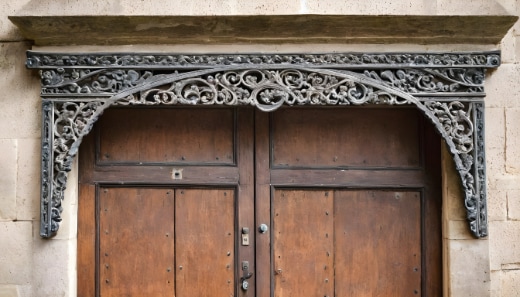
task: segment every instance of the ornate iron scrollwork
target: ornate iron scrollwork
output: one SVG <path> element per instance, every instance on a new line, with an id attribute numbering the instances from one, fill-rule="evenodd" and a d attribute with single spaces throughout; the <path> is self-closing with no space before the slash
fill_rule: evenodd
<path id="1" fill-rule="evenodd" d="M 113 105 L 205 105 L 254 106 L 263 111 L 273 111 L 284 105 L 319 105 L 338 106 L 378 104 L 391 105 L 414 105 L 431 121 L 448 145 L 461 179 L 470 230 L 477 237 L 487 236 L 484 137 L 484 80 L 486 68 L 498 67 L 500 63 L 500 52 L 474 53 L 420 54 L 407 53 L 357 54 L 224 55 L 89 54 L 65 54 L 28 52 L 27 67 L 40 69 L 43 101 L 42 152 L 41 237 L 52 237 L 57 231 L 61 220 L 62 202 L 68 173 L 83 137 L 88 134 L 103 111 Z"/>

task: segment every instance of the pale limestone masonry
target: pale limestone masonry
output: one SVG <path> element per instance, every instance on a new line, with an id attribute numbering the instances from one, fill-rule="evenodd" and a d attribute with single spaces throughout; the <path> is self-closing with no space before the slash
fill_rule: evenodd
<path id="1" fill-rule="evenodd" d="M 32 48 L 30 42 L 24 39 L 17 28 L 6 17 L 10 15 L 120 15 L 285 15 L 308 14 L 383 15 L 520 15 L 520 0 L 392 0 L 378 1 L 356 0 L 343 1 L 333 0 L 260 0 L 256 1 L 226 0 L 205 1 L 199 0 L 116 1 L 112 0 L 89 1 L 73 0 L 20 0 L 0 2 L 0 102 L 0 297 L 41 297 L 76 296 L 76 250 L 77 168 L 70 174 L 64 207 L 64 219 L 57 237 L 45 241 L 39 237 L 40 109 L 38 74 L 25 68 L 25 51 Z M 500 44 L 471 45 L 467 44 L 425 45 L 403 44 L 354 45 L 342 44 L 259 44 L 223 45 L 207 44 L 203 45 L 183 44 L 176 45 L 100 46 L 37 47 L 36 50 L 73 51 L 140 51 L 173 52 L 226 52 L 373 51 L 464 51 L 502 49 L 502 66 L 489 72 L 486 82 L 486 141 L 489 236 L 483 239 L 473 239 L 467 228 L 458 179 L 447 151 L 443 151 L 443 194 L 444 288 L 445 296 L 456 297 L 480 296 L 485 297 L 520 297 L 520 21 L 509 31 Z"/>

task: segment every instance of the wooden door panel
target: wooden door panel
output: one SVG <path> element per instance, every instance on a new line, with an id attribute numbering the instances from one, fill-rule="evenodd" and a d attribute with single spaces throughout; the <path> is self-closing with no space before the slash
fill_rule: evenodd
<path id="1" fill-rule="evenodd" d="M 235 114 L 233 109 L 138 109 L 116 109 L 108 109 L 99 122 L 99 151 L 97 155 L 99 164 L 144 164 L 157 163 L 230 165 L 235 163 L 234 139 L 235 131 Z"/>
<path id="2" fill-rule="evenodd" d="M 202 189 L 177 189 L 176 194 L 176 209 L 175 213 L 176 231 L 175 235 L 176 247 L 176 275 L 177 296 L 181 297 L 196 296 L 217 296 L 228 297 L 234 295 L 235 285 L 235 246 L 234 239 L 235 235 L 234 216 L 234 191 L 228 189 L 224 190 Z"/>
<path id="3" fill-rule="evenodd" d="M 274 195 L 273 208 L 273 233 L 274 247 L 273 251 L 274 263 L 274 296 L 286 297 L 315 296 L 334 296 L 333 237 L 333 196 L 329 191 L 291 190 L 277 190 Z"/>
<path id="4" fill-rule="evenodd" d="M 172 190 L 164 189 L 130 188 L 104 188 L 99 195 L 99 223 L 100 227 L 99 242 L 99 273 L 100 295 L 104 297 L 119 296 L 175 296 L 174 268 L 174 194 Z"/>
<path id="5" fill-rule="evenodd" d="M 386 109 L 363 109 L 359 108 L 341 109 L 298 109 L 294 108 L 279 110 L 272 114 L 272 164 L 273 168 L 308 167 L 330 168 L 345 167 L 378 167 L 407 168 L 420 166 L 419 131 L 419 120 L 417 112 L 412 109 L 397 109 L 390 112 Z"/>
<path id="6" fill-rule="evenodd" d="M 420 192 L 374 191 L 355 191 L 339 190 L 334 192 L 334 211 L 335 225 L 334 229 L 335 245 L 335 256 L 336 296 L 353 296 L 358 297 L 371 296 L 421 296 L 421 213 Z"/>

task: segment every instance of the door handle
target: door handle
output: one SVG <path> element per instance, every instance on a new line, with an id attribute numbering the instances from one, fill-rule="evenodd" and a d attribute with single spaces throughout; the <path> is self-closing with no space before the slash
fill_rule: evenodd
<path id="1" fill-rule="evenodd" d="M 241 286 L 244 291 L 248 290 L 249 286 L 249 284 L 247 280 L 252 277 L 253 273 L 251 272 L 249 272 L 249 262 L 247 261 L 242 261 L 242 267 L 243 275 L 240 280 L 241 282 Z"/>

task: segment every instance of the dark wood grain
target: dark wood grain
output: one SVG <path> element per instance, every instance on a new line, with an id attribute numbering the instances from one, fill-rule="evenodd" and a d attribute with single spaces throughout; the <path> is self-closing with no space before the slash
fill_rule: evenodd
<path id="1" fill-rule="evenodd" d="M 105 188 L 100 191 L 99 220 L 100 224 L 99 237 L 99 273 L 100 295 L 104 297 L 115 296 L 175 296 L 174 255 L 174 191 L 167 189 L 133 188 Z"/>
<path id="2" fill-rule="evenodd" d="M 131 109 L 126 109 L 110 109 L 104 114 L 99 123 L 100 129 L 98 163 L 106 164 L 132 163 L 137 164 L 158 163 L 197 164 L 234 164 L 234 109 Z"/>
<path id="3" fill-rule="evenodd" d="M 274 213 L 272 230 L 274 243 L 273 253 L 274 261 L 274 296 L 334 296 L 334 236 L 333 197 L 332 193 L 326 190 L 316 191 L 288 190 L 275 191 L 273 203 Z"/>
<path id="4" fill-rule="evenodd" d="M 95 194 L 95 186 L 90 184 L 81 184 L 79 188 L 78 215 L 77 259 L 77 267 L 78 297 L 88 297 L 95 296 L 95 290 L 96 266 L 92 264 L 96 263 L 96 249 L 95 245 L 96 239 Z"/>
<path id="5" fill-rule="evenodd" d="M 420 192 L 370 191 L 349 191 L 339 190 L 334 193 L 335 243 L 335 258 L 336 296 L 421 296 L 421 209 Z"/>
<path id="6" fill-rule="evenodd" d="M 412 109 L 397 109 L 390 112 L 386 109 L 370 109 L 350 108 L 348 109 L 285 109 L 275 112 L 272 117 L 272 143 L 273 149 L 272 166 L 276 168 L 305 167 L 317 167 L 324 168 L 352 166 L 369 168 L 373 167 L 402 168 L 419 167 L 420 163 L 418 123 L 418 113 Z"/>
<path id="7" fill-rule="evenodd" d="M 233 296 L 235 291 L 235 259 L 234 190 L 190 189 L 176 189 L 175 220 L 176 224 L 175 233 L 176 248 L 175 252 L 176 270 L 176 296 Z"/>

